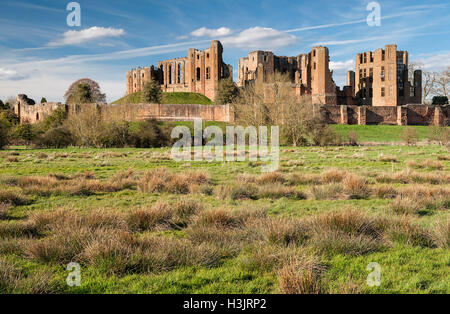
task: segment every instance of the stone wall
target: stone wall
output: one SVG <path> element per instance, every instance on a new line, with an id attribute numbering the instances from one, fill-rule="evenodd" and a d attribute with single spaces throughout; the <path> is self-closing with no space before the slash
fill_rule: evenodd
<path id="1" fill-rule="evenodd" d="M 437 106 L 415 105 L 397 106 L 398 107 L 388 106 L 343 106 L 324 106 L 324 113 L 329 124 L 349 124 L 372 125 L 433 125 L 448 126 L 450 121 L 450 106 L 439 107 Z"/>
<path id="2" fill-rule="evenodd" d="M 118 112 L 121 118 L 130 121 L 141 121 L 149 119 L 155 119 L 167 121 L 191 121 L 197 118 L 209 121 L 227 122 L 234 123 L 234 116 L 230 105 L 209 105 L 187 104 L 123 104 L 125 105 L 103 106 L 102 109 L 106 115 L 115 116 L 114 112 Z"/>
<path id="3" fill-rule="evenodd" d="M 53 102 L 39 103 L 35 103 L 34 100 L 30 99 L 25 95 L 21 94 L 22 95 L 18 95 L 17 100 L 14 106 L 14 110 L 15 114 L 19 117 L 21 123 L 35 123 L 45 119 L 45 117 L 49 115 L 55 110 L 59 108 L 64 108 L 64 110 L 67 110 L 67 106 L 60 103 Z"/>

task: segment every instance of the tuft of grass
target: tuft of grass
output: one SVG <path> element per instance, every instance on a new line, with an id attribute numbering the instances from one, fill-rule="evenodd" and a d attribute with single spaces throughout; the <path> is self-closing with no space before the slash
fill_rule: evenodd
<path id="1" fill-rule="evenodd" d="M 321 264 L 313 257 L 307 256 L 297 257 L 291 260 L 277 272 L 277 274 L 279 285 L 279 292 L 283 294 L 320 294 L 322 291 L 320 277 L 322 270 Z"/>
<path id="2" fill-rule="evenodd" d="M 343 193 L 343 189 L 342 185 L 338 184 L 328 184 L 326 185 L 313 186 L 309 189 L 309 193 L 312 199 L 317 200 L 327 200 L 340 199 L 344 198 Z"/>
<path id="3" fill-rule="evenodd" d="M 0 190 L 0 204 L 10 204 L 14 206 L 17 206 L 26 205 L 30 203 L 30 199 L 23 195 L 23 193 L 19 191 L 6 189 L 8 190 Z"/>
<path id="4" fill-rule="evenodd" d="M 191 171 L 181 174 L 170 173 L 166 168 L 158 168 L 147 172 L 146 172 L 138 183 L 138 189 L 143 192 L 152 193 L 160 193 L 165 192 L 179 194 L 187 194 L 191 192 L 193 188 L 199 185 L 210 183 L 209 174 L 202 171 Z"/>
<path id="5" fill-rule="evenodd" d="M 369 189 L 365 180 L 358 176 L 353 174 L 348 174 L 344 179 L 343 181 L 344 191 L 348 194 L 350 198 L 361 199 L 367 198 L 369 195 Z"/>
<path id="6" fill-rule="evenodd" d="M 378 160 L 382 162 L 398 162 L 397 156 L 384 154 L 383 153 L 378 156 Z"/>
<path id="7" fill-rule="evenodd" d="M 348 175 L 347 172 L 336 169 L 329 169 L 322 174 L 322 178 L 323 182 L 327 184 L 330 183 L 338 183 L 342 182 L 347 175 Z"/>

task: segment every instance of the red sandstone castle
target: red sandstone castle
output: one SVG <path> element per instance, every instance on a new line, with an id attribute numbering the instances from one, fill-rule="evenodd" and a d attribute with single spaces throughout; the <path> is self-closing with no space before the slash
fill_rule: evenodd
<path id="1" fill-rule="evenodd" d="M 210 48 L 203 51 L 195 49 L 189 49 L 187 57 L 160 61 L 157 68 L 153 66 L 134 69 L 127 71 L 127 94 L 142 91 L 145 82 L 151 79 L 156 80 L 160 82 L 163 92 L 193 92 L 202 94 L 215 101 L 219 80 L 225 78 L 232 77 L 232 67 L 224 63 L 222 57 L 223 49 L 222 44 L 218 41 L 212 41 Z"/>

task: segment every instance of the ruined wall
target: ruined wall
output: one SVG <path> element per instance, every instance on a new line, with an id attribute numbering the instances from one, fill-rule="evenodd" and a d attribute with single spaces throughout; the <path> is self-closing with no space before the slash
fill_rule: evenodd
<path id="1" fill-rule="evenodd" d="M 67 107 L 59 102 L 35 103 L 34 100 L 30 99 L 25 95 L 21 94 L 22 95 L 18 95 L 16 102 L 14 106 L 14 110 L 15 114 L 19 117 L 21 123 L 35 123 L 43 120 L 55 110 L 59 108 L 63 108 L 67 111 Z"/>
<path id="2" fill-rule="evenodd" d="M 158 62 L 157 68 L 151 67 L 140 68 L 131 70 L 126 72 L 127 86 L 127 94 L 142 91 L 145 83 L 151 79 L 157 80 L 161 85 L 163 92 L 193 92 L 202 94 L 213 100 L 215 99 L 220 79 L 232 77 L 232 67 L 224 63 L 222 58 L 223 52 L 223 46 L 219 41 L 213 40 L 209 49 L 203 50 L 189 49 L 187 57 L 165 60 Z"/>
<path id="3" fill-rule="evenodd" d="M 437 106 L 415 105 L 400 106 L 396 107 L 390 106 L 348 106 L 342 105 L 340 106 L 324 106 L 324 114 L 329 124 L 348 124 L 371 125 L 433 125 L 448 126 L 450 121 L 450 106 L 439 107 Z"/>
<path id="4" fill-rule="evenodd" d="M 240 87 L 244 86 L 255 80 L 266 83 L 270 82 L 270 80 L 276 72 L 287 74 L 293 86 L 296 95 L 301 96 L 307 95 L 312 96 L 313 103 L 332 105 L 337 105 L 336 86 L 332 78 L 332 74 L 329 68 L 329 51 L 327 47 L 315 46 L 310 53 L 298 55 L 294 57 L 277 56 L 269 51 L 258 51 L 250 52 L 247 57 L 239 59 L 237 85 Z"/>

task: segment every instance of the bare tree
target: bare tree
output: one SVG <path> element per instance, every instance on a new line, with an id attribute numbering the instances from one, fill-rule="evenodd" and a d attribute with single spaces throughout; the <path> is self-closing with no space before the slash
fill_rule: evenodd
<path id="1" fill-rule="evenodd" d="M 278 72 L 267 78 L 265 83 L 258 79 L 240 90 L 239 95 L 233 104 L 236 116 L 236 120 L 239 124 L 256 126 L 269 125 L 279 125 L 284 138 L 285 138 L 290 145 L 298 146 L 304 144 L 324 145 L 333 142 L 336 138 L 335 134 L 328 126 L 322 114 L 321 106 L 313 104 L 310 96 L 299 97 L 295 93 L 287 75 L 283 75 Z"/>
<path id="2" fill-rule="evenodd" d="M 102 119 L 101 108 L 96 105 L 90 104 L 85 104 L 82 106 L 77 106 L 73 109 L 65 123 L 71 134 L 73 135 L 77 145 L 84 147 L 102 147 L 101 139 L 104 129 L 104 125 Z"/>
<path id="3" fill-rule="evenodd" d="M 436 81 L 435 83 L 436 87 L 435 88 L 436 96 L 443 96 L 448 97 L 449 95 L 448 93 L 450 89 L 450 67 L 447 67 L 447 68 L 437 75 Z"/>
<path id="4" fill-rule="evenodd" d="M 436 90 L 436 83 L 438 75 L 438 73 L 434 72 L 423 71 L 423 88 L 422 103 L 425 104 L 431 104 L 431 99 L 434 94 L 435 96 Z"/>

